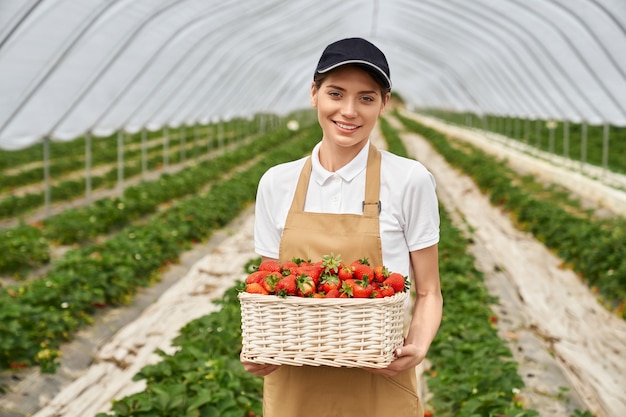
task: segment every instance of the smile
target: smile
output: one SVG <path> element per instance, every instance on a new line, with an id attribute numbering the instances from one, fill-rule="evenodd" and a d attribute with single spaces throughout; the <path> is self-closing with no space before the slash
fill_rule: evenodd
<path id="1" fill-rule="evenodd" d="M 343 129 L 352 130 L 353 130 L 359 127 L 358 125 L 352 125 L 344 124 L 340 122 L 335 122 L 337 121 L 333 122 L 339 127 Z"/>

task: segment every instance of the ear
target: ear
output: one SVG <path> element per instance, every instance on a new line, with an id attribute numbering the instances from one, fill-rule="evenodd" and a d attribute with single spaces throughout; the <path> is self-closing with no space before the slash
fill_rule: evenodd
<path id="1" fill-rule="evenodd" d="M 379 112 L 379 116 L 383 114 L 385 109 L 391 98 L 391 93 L 389 92 L 388 91 L 385 95 L 385 96 L 382 101 L 381 107 Z"/>
<path id="2" fill-rule="evenodd" d="M 317 95 L 318 91 L 315 85 L 315 82 L 312 82 L 311 86 L 310 99 L 311 104 L 313 108 L 317 108 Z"/>

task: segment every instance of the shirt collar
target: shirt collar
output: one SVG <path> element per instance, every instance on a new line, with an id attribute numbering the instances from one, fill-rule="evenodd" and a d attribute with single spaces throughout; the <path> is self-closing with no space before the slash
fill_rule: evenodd
<path id="1" fill-rule="evenodd" d="M 325 169 L 321 164 L 319 160 L 319 150 L 321 143 L 320 141 L 314 148 L 312 154 L 312 178 L 320 185 L 324 184 L 327 180 L 335 175 L 341 177 L 343 181 L 349 182 L 353 179 L 366 168 L 369 150 L 369 139 L 361 151 L 357 154 L 355 158 L 346 165 L 335 172 L 331 172 Z"/>

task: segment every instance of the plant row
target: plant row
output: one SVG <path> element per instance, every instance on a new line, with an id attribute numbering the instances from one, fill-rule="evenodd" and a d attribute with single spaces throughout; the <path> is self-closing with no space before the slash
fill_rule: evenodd
<path id="1" fill-rule="evenodd" d="M 527 417 L 539 415 L 533 410 L 525 410 L 517 395 L 524 384 L 517 372 L 517 367 L 507 346 L 497 335 L 495 324 L 497 320 L 489 306 L 498 302 L 497 298 L 488 294 L 482 274 L 474 267 L 474 260 L 468 251 L 467 239 L 452 223 L 445 210 L 441 209 L 439 253 L 439 264 L 442 292 L 445 304 L 440 329 L 430 348 L 428 356 L 432 366 L 428 371 L 428 389 L 434 394 L 430 404 L 435 416 L 485 416 L 489 415 Z M 397 129 L 393 128 L 387 119 L 381 117 L 380 126 L 390 152 L 406 157 L 410 157 Z"/>
<path id="2" fill-rule="evenodd" d="M 241 122 L 242 126 L 238 128 L 231 123 L 227 126 L 209 125 L 202 128 L 207 137 L 203 139 L 197 139 L 195 127 L 186 127 L 170 132 L 168 145 L 171 149 L 168 156 L 169 160 L 174 163 L 185 159 L 188 154 L 197 156 L 200 147 L 211 149 L 222 141 L 229 142 L 236 141 L 255 131 L 257 126 L 251 126 L 251 122 Z M 63 145 L 62 153 L 50 159 L 49 173 L 51 177 L 60 177 L 76 171 L 82 171 L 85 167 L 85 148 L 84 139 L 70 142 L 72 147 Z M 35 162 L 36 167 L 22 169 L 13 174 L 5 173 L 0 180 L 0 193 L 6 192 L 18 187 L 40 182 L 44 176 L 44 171 L 41 160 Z M 118 153 L 116 138 L 112 136 L 102 138 L 93 138 L 91 145 L 91 166 L 95 168 L 101 165 L 117 163 Z M 143 151 L 141 147 L 141 133 L 124 136 L 124 159 L 128 161 L 140 161 Z M 162 155 L 165 131 L 161 130 L 153 133 L 146 132 L 146 145 L 145 152 L 150 155 L 157 152 Z M 148 166 L 155 166 L 163 160 L 154 157 L 147 161 Z M 10 154 L 0 152 L 2 156 L 9 158 Z M 189 137 L 196 138 L 190 142 L 184 139 Z M 54 149 L 57 153 L 62 150 Z M 77 148 L 76 144 L 83 145 Z M 151 140 L 150 136 L 157 138 Z M 217 133 L 218 128 L 222 133 Z"/>
<path id="3" fill-rule="evenodd" d="M 76 330 L 91 323 L 91 315 L 99 306 L 127 304 L 139 288 L 149 285 L 158 278 L 158 272 L 165 265 L 177 261 L 181 252 L 189 248 L 193 242 L 201 241 L 233 219 L 245 206 L 254 200 L 258 180 L 270 166 L 305 154 L 320 137 L 319 127 L 304 129 L 292 139 L 266 149 L 264 154 L 258 154 L 257 162 L 247 169 L 234 173 L 230 178 L 214 184 L 207 191 L 173 204 L 140 225 L 130 225 L 102 243 L 89 245 L 67 252 L 63 259 L 53 265 L 46 277 L 18 286 L 12 286 L 0 289 L 0 368 L 20 367 L 38 364 L 45 370 L 53 371 L 60 344 L 68 340 Z M 248 155 L 242 165 L 256 155 Z"/>
<path id="4" fill-rule="evenodd" d="M 94 240 L 96 237 L 113 232 L 135 220 L 155 212 L 161 204 L 196 193 L 210 182 L 219 178 L 246 160 L 261 152 L 269 147 L 278 145 L 288 138 L 291 133 L 287 129 L 283 128 L 211 159 L 197 163 L 174 174 L 164 174 L 156 181 L 145 181 L 125 189 L 122 197 L 106 198 L 99 200 L 88 206 L 76 209 L 68 209 L 37 224 L 24 224 L 0 232 L 0 273 L 11 274 L 17 277 L 22 276 L 30 269 L 50 262 L 50 244 L 79 244 Z"/>
<path id="5" fill-rule="evenodd" d="M 20 195 L 8 195 L 0 201 L 0 218 L 20 217 L 29 211 L 43 206 L 45 202 L 45 191 L 27 193 Z M 84 194 L 86 187 L 86 179 L 82 174 L 80 179 L 66 179 L 50 187 L 51 202 L 55 203 L 66 201 Z M 123 172 L 126 179 L 142 174 L 143 169 L 141 160 L 143 152 L 133 141 L 124 144 L 124 155 Z M 93 160 L 92 168 L 107 164 L 116 164 L 117 158 L 117 146 L 111 146 L 114 141 L 109 138 L 98 140 L 96 149 L 92 150 Z M 23 186 L 33 182 L 41 182 L 43 178 L 43 167 L 38 167 L 10 176 L 4 175 L 2 181 L 3 187 Z M 58 177 L 74 172 L 84 170 L 84 157 L 76 155 L 72 155 L 58 161 L 50 167 L 52 177 Z M 92 189 L 110 188 L 118 182 L 118 166 L 114 165 L 103 174 L 91 176 L 90 180 Z M 146 150 L 147 157 L 145 162 L 147 171 L 160 169 L 164 165 L 163 144 L 148 146 Z M 179 150 L 170 141 L 167 155 L 169 164 L 183 163 L 184 151 L 190 150 L 197 157 L 199 143 L 179 144 Z M 212 136 L 203 148 L 208 149 L 216 149 L 224 139 L 220 136 Z M 230 142 L 238 141 L 246 136 L 232 132 L 225 132 L 226 136 Z"/>
<path id="6" fill-rule="evenodd" d="M 512 214 L 517 227 L 532 234 L 560 257 L 566 266 L 574 270 L 589 287 L 600 294 L 608 308 L 616 312 L 621 317 L 625 316 L 624 308 L 626 297 L 626 219 L 621 217 L 597 218 L 591 211 L 582 210 L 579 202 L 554 186 L 547 187 L 538 182 L 531 176 L 521 176 L 502 161 L 468 144 L 451 140 L 444 135 L 396 112 L 395 116 L 400 119 L 407 129 L 421 135 L 429 141 L 434 148 L 452 164 L 474 179 L 480 188 L 490 199 L 492 203 L 503 208 Z"/>
<path id="7" fill-rule="evenodd" d="M 604 139 L 604 126 L 560 121 L 535 119 L 533 120 L 511 117 L 488 115 L 480 116 L 469 113 L 454 113 L 443 111 L 430 111 L 429 114 L 455 124 L 474 127 L 504 135 L 546 152 L 551 153 L 598 166 L 603 166 L 604 157 L 603 153 Z M 626 146 L 626 127 L 611 126 L 609 130 L 609 154 L 606 155 L 608 168 L 615 172 L 626 173 Z"/>
<path id="8" fill-rule="evenodd" d="M 240 118 L 203 125 L 186 126 L 168 129 L 170 137 L 183 137 L 190 138 L 202 133 L 211 138 L 221 136 L 247 136 L 253 133 L 264 133 L 275 128 L 280 124 L 278 116 L 270 114 L 258 114 L 254 119 L 250 120 Z M 40 163 L 44 160 L 43 148 L 40 143 L 23 149 L 10 151 L 0 150 L 0 166 L 2 170 L 19 168 L 34 163 Z M 51 141 L 49 160 L 53 166 L 58 161 L 84 156 L 86 137 L 82 136 L 70 141 Z M 92 137 L 93 162 L 109 158 L 109 162 L 115 162 L 117 158 L 117 150 L 109 144 L 116 142 L 117 131 L 108 137 Z M 142 140 L 143 130 L 133 134 L 125 134 L 125 148 L 128 149 L 139 144 Z M 154 131 L 144 131 L 149 138 L 161 138 L 165 136 L 166 128 Z M 108 156 L 103 159 L 99 156 L 102 152 Z"/>

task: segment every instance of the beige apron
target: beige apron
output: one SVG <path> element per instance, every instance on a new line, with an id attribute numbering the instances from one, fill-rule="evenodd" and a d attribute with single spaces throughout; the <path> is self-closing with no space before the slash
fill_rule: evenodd
<path id="1" fill-rule="evenodd" d="M 264 378 L 263 417 L 423 417 L 423 410 L 417 394 L 416 370 L 411 369 L 390 378 L 373 374 L 362 369 L 306 366 L 281 366 L 278 370 Z M 379 228 L 380 153 L 374 146 L 370 145 L 366 176 L 366 191 L 363 215 L 318 213 L 304 212 L 303 208 L 311 172 L 311 159 L 307 160 L 301 173 L 292 205 L 288 214 L 280 245 L 279 257 L 281 262 L 295 258 L 318 260 L 323 256 L 332 252 L 348 262 L 365 257 L 373 264 L 382 264 L 382 252 Z"/>

